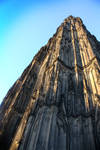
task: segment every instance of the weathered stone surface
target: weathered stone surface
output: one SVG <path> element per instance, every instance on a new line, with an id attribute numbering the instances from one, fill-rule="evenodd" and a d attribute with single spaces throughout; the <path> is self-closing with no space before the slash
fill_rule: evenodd
<path id="1" fill-rule="evenodd" d="M 46 46 L 42 47 L 38 53 L 34 58 L 30 64 L 25 70 L 20 78 L 19 78 L 8 92 L 0 108 L 0 150 L 85 150 L 100 150 L 100 44 L 93 35 L 91 35 L 84 25 L 81 19 L 70 16 L 65 20 L 57 30 L 53 37 L 49 40 Z"/>

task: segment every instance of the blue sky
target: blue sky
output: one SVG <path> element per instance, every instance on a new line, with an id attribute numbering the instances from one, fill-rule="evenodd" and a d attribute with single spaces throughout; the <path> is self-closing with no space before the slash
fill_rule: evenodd
<path id="1" fill-rule="evenodd" d="M 27 66 L 29 64 L 33 57 L 43 45 L 45 45 L 51 36 L 56 32 L 56 28 L 62 23 L 64 19 L 70 15 L 81 17 L 88 30 L 97 37 L 97 38 L 100 42 L 100 4 L 99 0 L 83 0 L 85 1 L 79 0 L 37 0 L 39 1 L 31 0 L 0 0 L 0 104 L 9 89 L 13 84 L 19 77 L 23 71 Z"/>

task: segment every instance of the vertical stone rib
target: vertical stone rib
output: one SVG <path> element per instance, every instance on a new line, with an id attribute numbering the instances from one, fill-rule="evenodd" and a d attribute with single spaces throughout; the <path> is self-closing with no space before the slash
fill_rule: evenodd
<path id="1" fill-rule="evenodd" d="M 72 28 L 72 24 L 71 27 L 71 31 L 72 43 L 74 54 L 74 59 L 75 69 L 75 73 L 77 84 L 78 82 L 78 76 L 77 63 L 76 51 L 75 42 L 74 36 L 74 32 Z M 73 24 L 75 23 L 73 22 L 72 22 Z"/>
<path id="2" fill-rule="evenodd" d="M 40 132 L 42 125 L 44 113 L 44 110 L 41 115 L 41 118 L 39 122 L 37 133 L 35 137 L 34 138 L 34 134 L 33 133 L 33 138 L 31 138 L 35 140 L 32 141 L 31 139 L 28 149 L 33 150 L 38 150 L 36 149 L 37 145 L 37 144 L 39 137 Z"/>
<path id="3" fill-rule="evenodd" d="M 53 121 L 52 118 L 53 120 L 53 115 L 54 115 L 52 111 L 52 114 L 51 114 L 49 123 L 48 128 L 46 140 L 45 150 L 48 150 L 49 149 L 49 145 L 50 135 L 52 122 Z"/>
<path id="4" fill-rule="evenodd" d="M 34 102 L 33 99 L 32 99 L 27 107 L 22 119 L 20 124 L 17 130 L 16 135 L 13 140 L 12 144 L 10 148 L 10 150 L 17 150 L 19 145 L 19 143 L 22 137 L 25 127 L 27 122 L 28 116 L 30 112 Z"/>

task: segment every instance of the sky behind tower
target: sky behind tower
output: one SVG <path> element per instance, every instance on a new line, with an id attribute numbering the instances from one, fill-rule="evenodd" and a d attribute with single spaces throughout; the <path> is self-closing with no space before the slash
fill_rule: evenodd
<path id="1" fill-rule="evenodd" d="M 0 0 L 0 104 L 9 89 L 13 84 L 20 76 L 23 71 L 31 61 L 33 57 L 43 45 L 45 45 L 49 39 L 55 33 L 57 28 L 63 21 L 66 18 L 70 15 L 81 17 L 81 18 L 89 31 L 96 36 L 99 41 L 100 39 L 100 1 L 98 0 L 83 0 L 85 1 L 79 0 L 40 0 L 36 1 L 32 0 Z"/>

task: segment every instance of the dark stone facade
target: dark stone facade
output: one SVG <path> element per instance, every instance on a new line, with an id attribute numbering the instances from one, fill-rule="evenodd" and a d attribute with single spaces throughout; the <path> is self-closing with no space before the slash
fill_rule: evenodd
<path id="1" fill-rule="evenodd" d="M 49 40 L 46 46 L 42 47 L 29 65 L 24 71 L 20 78 L 19 78 L 8 92 L 2 103 L 0 107 L 0 150 L 100 150 L 100 44 L 93 35 L 91 35 L 84 25 L 81 19 L 70 16 L 65 20 L 57 30 L 53 37 Z"/>

